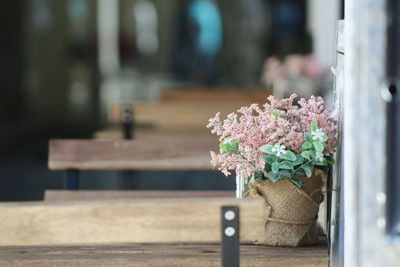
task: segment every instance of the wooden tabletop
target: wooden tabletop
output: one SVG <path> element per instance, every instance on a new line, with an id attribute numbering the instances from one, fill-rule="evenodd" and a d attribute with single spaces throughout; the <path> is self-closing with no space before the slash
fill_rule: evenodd
<path id="1" fill-rule="evenodd" d="M 147 140 L 139 139 L 130 141 L 124 140 L 51 140 L 49 146 L 49 168 L 53 170 L 68 169 L 108 169 L 113 170 L 117 169 L 132 170 L 211 170 L 210 158 L 210 151 L 214 151 L 218 149 L 217 138 L 184 138 L 178 139 L 167 139 Z"/>
<path id="2" fill-rule="evenodd" d="M 5 267 L 21 267 L 25 266 L 34 267 L 75 266 L 94 266 L 98 267 L 123 266 L 133 266 L 142 267 L 147 266 L 184 267 L 195 266 L 202 267 L 221 266 L 220 255 L 220 246 L 217 244 L 115 244 L 113 245 L 56 246 L 14 247 L 0 247 L 0 266 Z M 294 248 L 284 248 L 249 245 L 241 245 L 240 251 L 241 263 L 242 267 L 328 267 L 328 251 L 326 246 L 318 246 Z"/>
<path id="3" fill-rule="evenodd" d="M 210 130 L 203 125 L 199 127 L 191 128 L 186 127 L 184 128 L 179 127 L 171 128 L 164 127 L 160 128 L 156 127 L 139 127 L 135 126 L 133 134 L 134 134 L 134 139 L 166 139 L 164 138 L 173 139 L 178 139 L 190 137 L 191 138 L 213 138 L 216 140 L 218 137 L 212 134 Z M 110 128 L 101 129 L 97 131 L 92 136 L 97 139 L 113 139 L 111 140 L 125 139 L 123 131 L 121 127 L 108 127 Z"/>
<path id="4" fill-rule="evenodd" d="M 201 197 L 205 198 L 222 197 L 228 197 L 235 198 L 235 191 L 207 191 L 177 190 L 104 190 L 46 190 L 44 196 L 44 201 L 75 201 L 98 200 L 134 199 L 173 198 L 197 198 Z"/>
<path id="5" fill-rule="evenodd" d="M 160 100 L 163 102 L 169 101 L 182 102 L 187 101 L 208 102 L 220 102 L 218 103 L 229 101 L 231 102 L 236 101 L 243 101 L 261 103 L 265 103 L 268 97 L 271 93 L 270 91 L 263 89 L 255 89 L 233 88 L 183 88 L 179 89 L 171 88 L 166 88 L 166 90 L 163 90 L 160 95 Z"/>
<path id="6" fill-rule="evenodd" d="M 243 101 L 237 102 L 205 102 L 191 101 L 187 102 L 158 102 L 144 103 L 124 102 L 112 104 L 109 110 L 109 120 L 114 123 L 121 123 L 123 116 L 123 109 L 130 106 L 133 110 L 134 119 L 135 123 L 146 125 L 149 125 L 160 128 L 205 128 L 210 118 L 215 116 L 217 112 L 221 112 L 221 118 L 224 118 L 228 114 L 236 111 L 243 106 L 248 106 L 252 104 L 252 102 Z"/>
<path id="7" fill-rule="evenodd" d="M 240 200 L 234 198 L 214 197 L 200 197 L 181 198 L 143 198 L 116 200 L 74 201 L 21 202 L 11 203 L 0 203 L 0 246 L 13 245 L 58 245 L 81 244 L 138 243 L 219 242 L 221 237 L 221 207 L 226 206 L 238 206 L 240 210 L 240 241 L 245 242 L 250 242 L 258 239 L 264 231 L 264 201 L 260 198 Z"/>

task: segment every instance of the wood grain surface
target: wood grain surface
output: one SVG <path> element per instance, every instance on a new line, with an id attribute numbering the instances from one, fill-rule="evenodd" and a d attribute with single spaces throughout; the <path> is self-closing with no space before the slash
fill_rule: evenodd
<path id="1" fill-rule="evenodd" d="M 71 190 L 46 190 L 44 196 L 44 201 L 68 201 L 97 200 L 127 199 L 148 198 L 179 198 L 216 197 L 235 197 L 235 191 L 191 191 L 187 190 L 183 191 L 174 190 L 172 191 L 156 190 L 152 191 L 144 190 L 81 190 L 77 191 Z"/>
<path id="2" fill-rule="evenodd" d="M 220 88 L 216 89 L 204 88 L 185 88 L 181 89 L 168 89 L 162 91 L 160 97 L 160 101 L 164 102 L 167 101 L 176 101 L 181 102 L 186 101 L 209 102 L 220 102 L 218 103 L 229 101 L 234 102 L 265 103 L 267 98 L 271 93 L 268 91 L 263 89 L 253 90 L 246 90 L 242 88 Z"/>
<path id="3" fill-rule="evenodd" d="M 221 234 L 220 229 L 220 210 L 222 206 L 236 205 L 240 207 L 241 240 L 246 243 L 257 239 L 263 231 L 264 202 L 259 198 L 248 200 L 239 200 L 232 198 L 155 198 L 151 199 L 145 199 L 90 201 L 71 201 L 0 203 L 0 246 L 11 245 L 45 245 L 99 243 L 154 243 L 177 242 L 219 242 Z"/>
<path id="4" fill-rule="evenodd" d="M 214 267 L 221 266 L 220 257 L 220 246 L 216 244 L 116 244 L 112 245 L 59 246 L 43 247 L 0 247 L 0 266 L 5 267 L 22 267 L 27 266 L 31 267 L 92 266 L 100 267 L 123 266 L 142 267 L 146 266 L 153 267 L 159 266 L 172 267 Z M 295 248 L 283 248 L 248 245 L 241 245 L 241 267 L 328 267 L 328 255 L 326 246 L 318 246 Z"/>
<path id="5" fill-rule="evenodd" d="M 180 139 L 168 139 L 146 140 L 139 139 L 130 141 L 124 140 L 51 140 L 49 144 L 49 158 L 48 165 L 51 170 L 63 169 L 113 169 L 136 170 L 211 170 L 210 158 L 210 151 L 216 151 L 218 148 L 217 138 L 182 138 Z"/>
<path id="6" fill-rule="evenodd" d="M 221 112 L 221 118 L 225 118 L 227 114 L 237 111 L 241 106 L 248 106 L 254 102 L 247 101 L 223 102 L 209 102 L 187 101 L 185 102 L 171 102 L 149 103 L 136 103 L 128 102 L 116 103 L 112 105 L 109 110 L 109 120 L 114 123 L 121 123 L 122 119 L 123 109 L 126 105 L 130 105 L 134 111 L 134 119 L 135 123 L 146 125 L 150 125 L 157 128 L 182 129 L 204 129 L 208 123 L 208 120 L 218 112 Z"/>
<path id="7" fill-rule="evenodd" d="M 213 138 L 216 140 L 218 137 L 212 134 L 210 130 L 203 125 L 199 126 L 201 127 L 195 128 L 187 128 L 177 127 L 171 128 L 161 127 L 163 128 L 153 127 L 142 128 L 135 125 L 134 132 L 134 138 L 137 139 L 166 139 L 164 138 L 173 139 L 178 139 L 190 137 L 191 138 Z M 123 132 L 122 127 L 110 127 L 108 128 L 100 129 L 93 134 L 93 138 L 100 139 L 113 139 L 111 140 L 125 139 Z"/>

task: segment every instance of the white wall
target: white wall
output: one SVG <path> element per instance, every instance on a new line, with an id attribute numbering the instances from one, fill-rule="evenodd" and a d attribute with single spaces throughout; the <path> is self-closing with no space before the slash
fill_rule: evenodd
<path id="1" fill-rule="evenodd" d="M 323 67 L 330 67 L 334 65 L 335 61 L 335 46 L 336 26 L 336 22 L 339 18 L 340 10 L 340 0 L 308 0 L 308 23 L 307 27 L 313 38 L 313 48 L 314 54 L 319 63 Z"/>

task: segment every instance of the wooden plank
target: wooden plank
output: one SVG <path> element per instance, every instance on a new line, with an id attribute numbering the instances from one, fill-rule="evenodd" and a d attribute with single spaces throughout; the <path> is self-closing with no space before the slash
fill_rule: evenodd
<path id="1" fill-rule="evenodd" d="M 235 197 L 235 191 L 198 191 L 182 190 L 184 191 L 172 190 L 168 191 L 162 190 L 155 190 L 151 191 L 145 190 L 81 190 L 77 191 L 73 190 L 46 190 L 44 196 L 44 201 L 76 201 L 99 200 L 133 199 L 144 198 L 150 199 L 155 198 L 197 198 L 202 197 L 206 198 L 227 197 Z M 325 211 L 325 206 L 321 204 L 317 222 L 322 227 L 324 227 L 326 223 L 324 219 Z"/>
<path id="2" fill-rule="evenodd" d="M 165 138 L 178 139 L 187 137 L 196 138 L 212 137 L 210 130 L 202 125 L 201 128 L 195 129 L 182 128 L 180 127 L 168 129 L 169 128 L 157 128 L 153 127 L 149 128 L 143 128 L 135 127 L 134 131 L 134 135 L 135 139 L 154 139 Z M 113 128 L 108 128 L 97 131 L 94 133 L 93 137 L 97 139 L 113 139 L 113 140 L 125 138 L 122 131 L 121 127 L 111 127 Z"/>
<path id="3" fill-rule="evenodd" d="M 331 211 L 330 232 L 330 261 L 332 266 L 343 266 L 344 262 L 343 258 L 344 252 L 343 248 L 344 242 L 344 217 L 343 210 L 344 212 L 343 193 L 343 151 L 342 147 L 343 125 L 343 103 L 344 81 L 344 20 L 337 22 L 337 43 L 336 64 L 334 86 L 334 114 L 338 121 L 338 137 L 337 142 L 338 146 L 335 158 L 336 163 L 332 171 Z"/>
<path id="4" fill-rule="evenodd" d="M 210 157 L 209 151 L 216 150 L 218 146 L 216 138 L 203 138 L 185 139 L 180 139 L 134 140 L 131 141 L 125 140 L 51 140 L 49 146 L 49 168 L 54 170 L 61 169 L 113 169 L 136 170 L 211 170 Z"/>
<path id="5" fill-rule="evenodd" d="M 252 104 L 252 101 L 219 102 L 205 102 L 190 101 L 186 102 L 173 102 L 151 103 L 134 103 L 130 102 L 116 103 L 112 105 L 109 110 L 109 118 L 112 123 L 121 123 L 122 119 L 123 109 L 126 105 L 132 106 L 134 113 L 134 121 L 139 124 L 150 125 L 154 127 L 172 129 L 176 128 L 197 129 L 204 129 L 208 122 L 209 118 L 213 117 L 218 112 L 220 112 L 222 117 L 239 109 L 240 107 Z"/>
<path id="6" fill-rule="evenodd" d="M 388 110 L 382 95 L 383 84 L 388 81 L 387 72 L 388 57 L 395 57 L 388 49 L 388 26 L 398 24 L 397 18 L 393 19 L 389 16 L 395 10 L 388 10 L 388 1 L 346 1 L 345 42 L 343 106 L 344 115 L 342 148 L 343 152 L 343 182 L 342 192 L 344 200 L 344 242 L 344 262 L 345 266 L 363 267 L 388 266 L 400 266 L 400 249 L 398 236 L 389 236 L 385 231 L 387 211 L 389 199 L 385 194 L 392 185 L 386 180 L 389 161 L 386 147 L 391 146 L 398 148 L 398 144 L 388 144 L 387 120 Z M 371 145 L 373 139 L 373 153 L 366 153 L 365 148 Z M 395 205 L 400 203 L 389 203 Z"/>
<path id="7" fill-rule="evenodd" d="M 232 198 L 165 198 L 161 199 L 146 199 L 124 200 L 62 202 L 0 203 L 0 246 L 11 245 L 40 245 L 106 243 L 151 243 L 186 242 L 219 242 L 221 234 L 220 227 L 220 208 L 225 205 L 236 205 L 240 207 L 241 240 L 246 243 L 257 239 L 263 231 L 264 201 L 260 198 L 249 200 L 239 200 Z"/>
<path id="8" fill-rule="evenodd" d="M 175 101 L 182 102 L 186 101 L 207 102 L 217 102 L 219 103 L 228 101 L 231 102 L 239 102 L 262 103 L 266 102 L 267 97 L 272 94 L 264 89 L 251 90 L 237 89 L 233 88 L 215 89 L 207 88 L 209 89 L 195 88 L 187 89 L 186 87 L 181 89 L 171 89 L 163 90 L 160 96 L 160 100 L 164 102 L 167 101 Z"/>
<path id="9" fill-rule="evenodd" d="M 147 266 L 186 267 L 190 266 L 199 267 L 214 267 L 221 266 L 220 259 L 220 246 L 215 244 L 117 244 L 111 245 L 60 246 L 42 247 L 0 247 L 0 265 L 4 267 L 26 266 L 33 267 L 78 266 L 97 266 L 95 267 L 124 266 L 140 267 Z M 328 267 L 328 255 L 326 246 L 316 246 L 296 248 L 287 248 L 271 247 L 248 245 L 241 245 L 241 267 Z"/>
<path id="10" fill-rule="evenodd" d="M 336 47 L 337 52 L 342 53 L 343 55 L 344 51 L 344 42 L 345 44 L 344 37 L 344 27 L 345 23 L 344 20 L 341 20 L 337 22 L 337 26 Z"/>
<path id="11" fill-rule="evenodd" d="M 146 198 L 179 198 L 216 197 L 235 197 L 235 191 L 188 191 L 190 190 L 180 191 L 174 190 L 168 191 L 154 190 L 156 191 L 138 190 L 81 190 L 77 191 L 69 190 L 46 190 L 44 196 L 44 201 L 68 201 L 97 200 L 129 199 Z"/>

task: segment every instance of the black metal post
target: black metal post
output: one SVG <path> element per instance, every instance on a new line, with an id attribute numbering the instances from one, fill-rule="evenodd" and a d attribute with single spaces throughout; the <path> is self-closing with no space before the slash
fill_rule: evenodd
<path id="1" fill-rule="evenodd" d="M 122 115 L 122 127 L 124 139 L 130 140 L 134 138 L 134 113 L 133 109 L 132 104 L 125 104 L 123 105 L 121 117 Z M 132 171 L 123 171 L 122 175 L 123 187 L 131 189 L 133 186 L 133 180 L 134 172 Z"/>
<path id="2" fill-rule="evenodd" d="M 222 267 L 240 267 L 240 237 L 239 212 L 239 208 L 236 206 L 225 206 L 221 208 L 222 236 L 221 248 L 222 252 Z"/>
<path id="3" fill-rule="evenodd" d="M 79 170 L 66 170 L 65 172 L 64 187 L 65 189 L 70 190 L 77 190 L 79 186 Z"/>
<path id="4" fill-rule="evenodd" d="M 332 207 L 333 181 L 333 177 L 332 168 L 329 168 L 328 171 L 326 187 L 326 230 L 328 241 L 328 246 L 330 246 L 331 242 L 331 234 L 330 236 L 331 228 L 332 211 Z"/>
<path id="5" fill-rule="evenodd" d="M 133 109 L 131 104 L 125 104 L 122 109 L 122 128 L 125 140 L 126 139 L 133 139 L 134 137 L 134 124 Z"/>
<path id="6" fill-rule="evenodd" d="M 400 24 L 399 20 L 400 10 L 400 3 L 396 0 L 387 0 L 387 24 L 386 73 L 387 81 L 385 87 L 382 92 L 384 98 L 386 102 L 386 121 L 387 119 L 386 139 L 386 216 L 385 220 L 386 224 L 386 234 L 391 238 L 400 237 L 400 208 L 398 204 L 400 200 L 400 181 L 398 177 L 400 172 L 399 159 L 399 153 L 400 143 L 398 139 L 400 135 L 400 130 L 399 126 L 400 118 L 399 114 L 400 110 L 398 91 L 400 76 L 400 55 L 398 47 L 400 43 Z"/>

